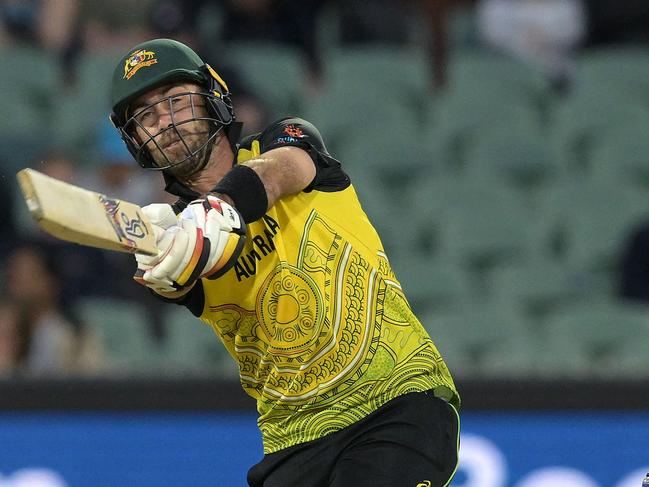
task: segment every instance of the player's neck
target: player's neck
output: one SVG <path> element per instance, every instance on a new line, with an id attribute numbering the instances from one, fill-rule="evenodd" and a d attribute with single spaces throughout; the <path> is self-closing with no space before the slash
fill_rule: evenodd
<path id="1" fill-rule="evenodd" d="M 186 181 L 186 185 L 203 196 L 210 192 L 223 177 L 232 167 L 232 163 L 234 159 L 234 155 L 231 146 L 225 137 L 218 142 L 213 149 L 208 162 L 204 169 L 194 177 Z"/>

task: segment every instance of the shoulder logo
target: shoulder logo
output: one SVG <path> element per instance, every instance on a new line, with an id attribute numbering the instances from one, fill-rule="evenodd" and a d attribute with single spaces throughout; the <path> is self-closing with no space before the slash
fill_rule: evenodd
<path id="1" fill-rule="evenodd" d="M 423 482 L 419 483 L 418 483 L 416 487 L 431 487 L 432 485 L 430 481 L 428 480 L 424 480 Z"/>
<path id="2" fill-rule="evenodd" d="M 284 129 L 284 133 L 291 137 L 297 138 L 301 138 L 305 136 L 301 128 L 293 124 L 288 124 Z"/>
<path id="3" fill-rule="evenodd" d="M 131 54 L 125 61 L 124 70 L 124 79 L 129 79 L 140 69 L 157 63 L 155 52 L 141 49 Z"/>

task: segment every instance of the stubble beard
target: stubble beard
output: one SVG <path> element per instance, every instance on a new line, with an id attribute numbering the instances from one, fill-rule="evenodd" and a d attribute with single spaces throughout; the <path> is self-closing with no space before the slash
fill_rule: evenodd
<path id="1" fill-rule="evenodd" d="M 211 143 L 206 143 L 209 137 L 209 131 L 206 129 L 197 132 L 189 133 L 180 132 L 182 140 L 172 131 L 168 140 L 161 141 L 161 145 L 166 145 L 173 141 L 175 143 L 169 147 L 165 147 L 162 151 L 156 149 L 153 156 L 156 163 L 161 167 L 170 166 L 165 170 L 177 178 L 182 180 L 186 180 L 200 170 L 204 165 Z M 200 150 L 196 151 L 200 146 L 204 146 Z"/>

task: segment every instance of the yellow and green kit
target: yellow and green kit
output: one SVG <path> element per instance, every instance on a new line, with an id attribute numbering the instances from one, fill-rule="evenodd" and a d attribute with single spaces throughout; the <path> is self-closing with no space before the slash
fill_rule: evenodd
<path id="1" fill-rule="evenodd" d="M 201 280 L 185 303 L 203 321 L 212 327 L 239 366 L 241 384 L 246 392 L 256 399 L 265 453 L 270 453 L 329 434 L 356 422 L 395 397 L 411 392 L 434 390 L 436 395 L 458 407 L 459 398 L 450 373 L 429 335 L 413 313 L 385 254 L 380 239 L 361 206 L 353 186 L 337 161 L 329 155 L 317 130 L 309 123 L 300 119 L 285 119 L 271 125 L 263 132 L 243 140 L 236 155 L 239 164 L 272 148 L 287 145 L 298 146 L 308 151 L 317 167 L 316 178 L 304 192 L 280 199 L 261 219 L 248 224 L 245 247 L 235 266 L 216 280 Z"/>

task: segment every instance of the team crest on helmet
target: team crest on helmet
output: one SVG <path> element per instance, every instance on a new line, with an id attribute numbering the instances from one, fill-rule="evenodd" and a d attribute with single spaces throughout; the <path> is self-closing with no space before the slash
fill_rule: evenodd
<path id="1" fill-rule="evenodd" d="M 158 62 L 153 51 L 149 51 L 141 49 L 131 54 L 125 61 L 124 70 L 124 78 L 129 79 L 140 69 L 157 63 Z"/>

